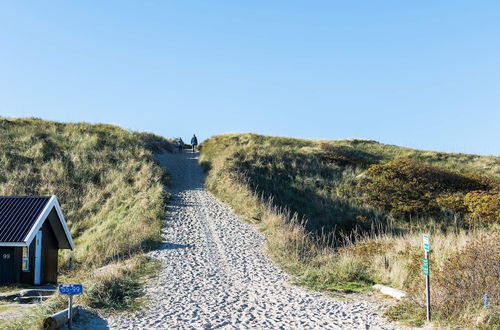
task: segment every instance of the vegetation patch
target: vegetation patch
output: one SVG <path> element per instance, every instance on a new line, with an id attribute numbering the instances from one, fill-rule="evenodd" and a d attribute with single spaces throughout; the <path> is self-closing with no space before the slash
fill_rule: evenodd
<path id="1" fill-rule="evenodd" d="M 161 268 L 159 262 L 151 260 L 142 255 L 137 255 L 132 258 L 118 264 L 111 264 L 94 271 L 86 293 L 84 297 L 87 304 L 93 308 L 103 308 L 113 310 L 135 309 L 139 307 L 141 303 L 140 297 L 142 296 L 142 283 Z"/>
<path id="2" fill-rule="evenodd" d="M 436 199 L 448 194 L 465 193 L 479 190 L 484 191 L 492 188 L 477 178 L 411 159 L 398 159 L 385 164 L 374 165 L 367 170 L 362 177 L 350 187 L 354 192 L 351 196 L 360 195 L 358 199 L 374 207 L 382 210 L 390 216 L 402 219 L 409 219 L 418 216 L 439 216 L 442 210 Z"/>
<path id="3" fill-rule="evenodd" d="M 335 164 L 339 166 L 360 166 L 365 167 L 379 162 L 381 158 L 376 155 L 365 152 L 351 146 L 336 146 L 328 143 L 324 143 L 320 145 L 323 152 L 322 159 L 327 162 Z"/>
<path id="4" fill-rule="evenodd" d="M 458 214 L 464 216 L 469 226 L 483 226 L 500 222 L 500 193 L 499 184 L 489 191 L 474 191 L 464 194 L 465 193 L 446 196 L 436 198 L 436 202 L 442 207 Z"/>
<path id="5" fill-rule="evenodd" d="M 270 137 L 252 134 L 227 134 L 211 138 L 202 145 L 200 162 L 208 172 L 206 183 L 209 189 L 222 200 L 229 204 L 248 221 L 257 222 L 268 237 L 267 250 L 274 260 L 295 276 L 297 282 L 316 289 L 349 292 L 368 289 L 373 283 L 383 283 L 408 291 L 410 297 L 389 310 L 386 316 L 414 325 L 424 324 L 425 318 L 422 269 L 422 232 L 430 233 L 432 238 L 431 269 L 433 276 L 433 294 L 436 298 L 435 316 L 438 324 L 480 326 L 495 324 L 498 308 L 485 316 L 479 303 L 483 296 L 474 287 L 485 287 L 481 276 L 493 276 L 498 280 L 497 263 L 500 258 L 500 249 L 491 243 L 500 241 L 500 232 L 498 224 L 500 161 L 499 157 L 443 153 L 410 149 L 363 140 L 317 141 Z M 473 254 L 480 255 L 487 250 L 477 250 L 484 242 L 490 256 L 475 258 L 474 263 L 478 268 L 463 265 Z M 489 282 L 487 289 L 493 295 L 500 296 L 499 288 Z M 473 297 L 468 303 L 464 303 L 464 297 Z M 489 269 L 489 275 L 478 269 Z M 449 284 L 447 277 L 453 279 Z"/>
<path id="6" fill-rule="evenodd" d="M 137 257 L 141 252 L 158 244 L 168 196 L 164 189 L 167 176 L 153 158 L 155 152 L 169 150 L 170 145 L 165 139 L 151 134 L 129 132 L 116 126 L 99 124 L 93 125 L 84 123 L 66 124 L 35 119 L 0 119 L 0 195 L 57 195 L 74 238 L 76 250 L 61 252 L 59 263 L 64 281 L 82 281 L 85 287 L 84 296 L 78 298 L 83 303 L 101 308 L 116 309 L 132 307 L 140 287 L 140 279 L 145 269 L 153 270 L 150 261 Z M 30 325 L 34 325 L 44 316 L 61 306 L 57 297 L 36 310 L 40 317 L 30 316 Z M 96 270 L 105 266 L 122 270 L 97 276 Z M 11 328 L 25 328 L 29 325 L 13 322 Z"/>

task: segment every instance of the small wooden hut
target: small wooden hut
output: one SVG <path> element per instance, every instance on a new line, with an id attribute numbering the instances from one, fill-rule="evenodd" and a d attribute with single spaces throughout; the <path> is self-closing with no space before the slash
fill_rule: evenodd
<path id="1" fill-rule="evenodd" d="M 56 196 L 0 196 L 0 285 L 15 283 L 21 283 L 35 285 L 57 283 L 58 259 L 58 249 L 74 249 L 73 241 Z"/>

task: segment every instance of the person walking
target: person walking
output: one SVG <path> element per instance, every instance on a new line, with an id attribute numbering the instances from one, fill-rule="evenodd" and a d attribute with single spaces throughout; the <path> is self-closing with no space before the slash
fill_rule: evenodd
<path id="1" fill-rule="evenodd" d="M 192 140 L 191 138 L 192 152 L 195 152 L 196 150 L 197 144 L 198 146 L 198 141 L 196 135 L 193 135 Z"/>
<path id="2" fill-rule="evenodd" d="M 177 145 L 178 143 L 178 147 L 179 153 L 182 153 L 182 151 L 184 148 L 185 143 L 184 142 L 181 137 L 179 137 L 178 141 Z"/>

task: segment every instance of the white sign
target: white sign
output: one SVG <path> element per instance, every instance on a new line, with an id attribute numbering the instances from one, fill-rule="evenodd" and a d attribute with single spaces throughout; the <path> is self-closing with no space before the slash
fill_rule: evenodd
<path id="1" fill-rule="evenodd" d="M 430 251 L 430 238 L 429 234 L 424 234 L 423 237 L 423 249 L 426 251 Z"/>

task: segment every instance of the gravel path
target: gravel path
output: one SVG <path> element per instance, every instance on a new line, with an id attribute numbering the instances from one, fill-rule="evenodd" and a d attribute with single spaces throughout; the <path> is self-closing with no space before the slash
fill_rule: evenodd
<path id="1" fill-rule="evenodd" d="M 308 328 L 343 329 L 394 329 L 375 314 L 376 304 L 366 301 L 341 301 L 289 284 L 289 276 L 277 267 L 263 252 L 264 236 L 253 226 L 243 222 L 227 207 L 210 194 L 203 186 L 203 173 L 198 163 L 197 154 L 181 154 L 164 154 L 158 159 L 171 174 L 173 180 L 172 197 L 163 234 L 165 241 L 160 249 L 149 253 L 162 262 L 163 267 L 157 278 L 146 289 L 151 302 L 147 308 L 135 314 L 122 315 L 108 321 L 108 327 L 118 329 L 171 328 L 198 328 L 211 329 L 222 328 L 297 329 Z"/>

